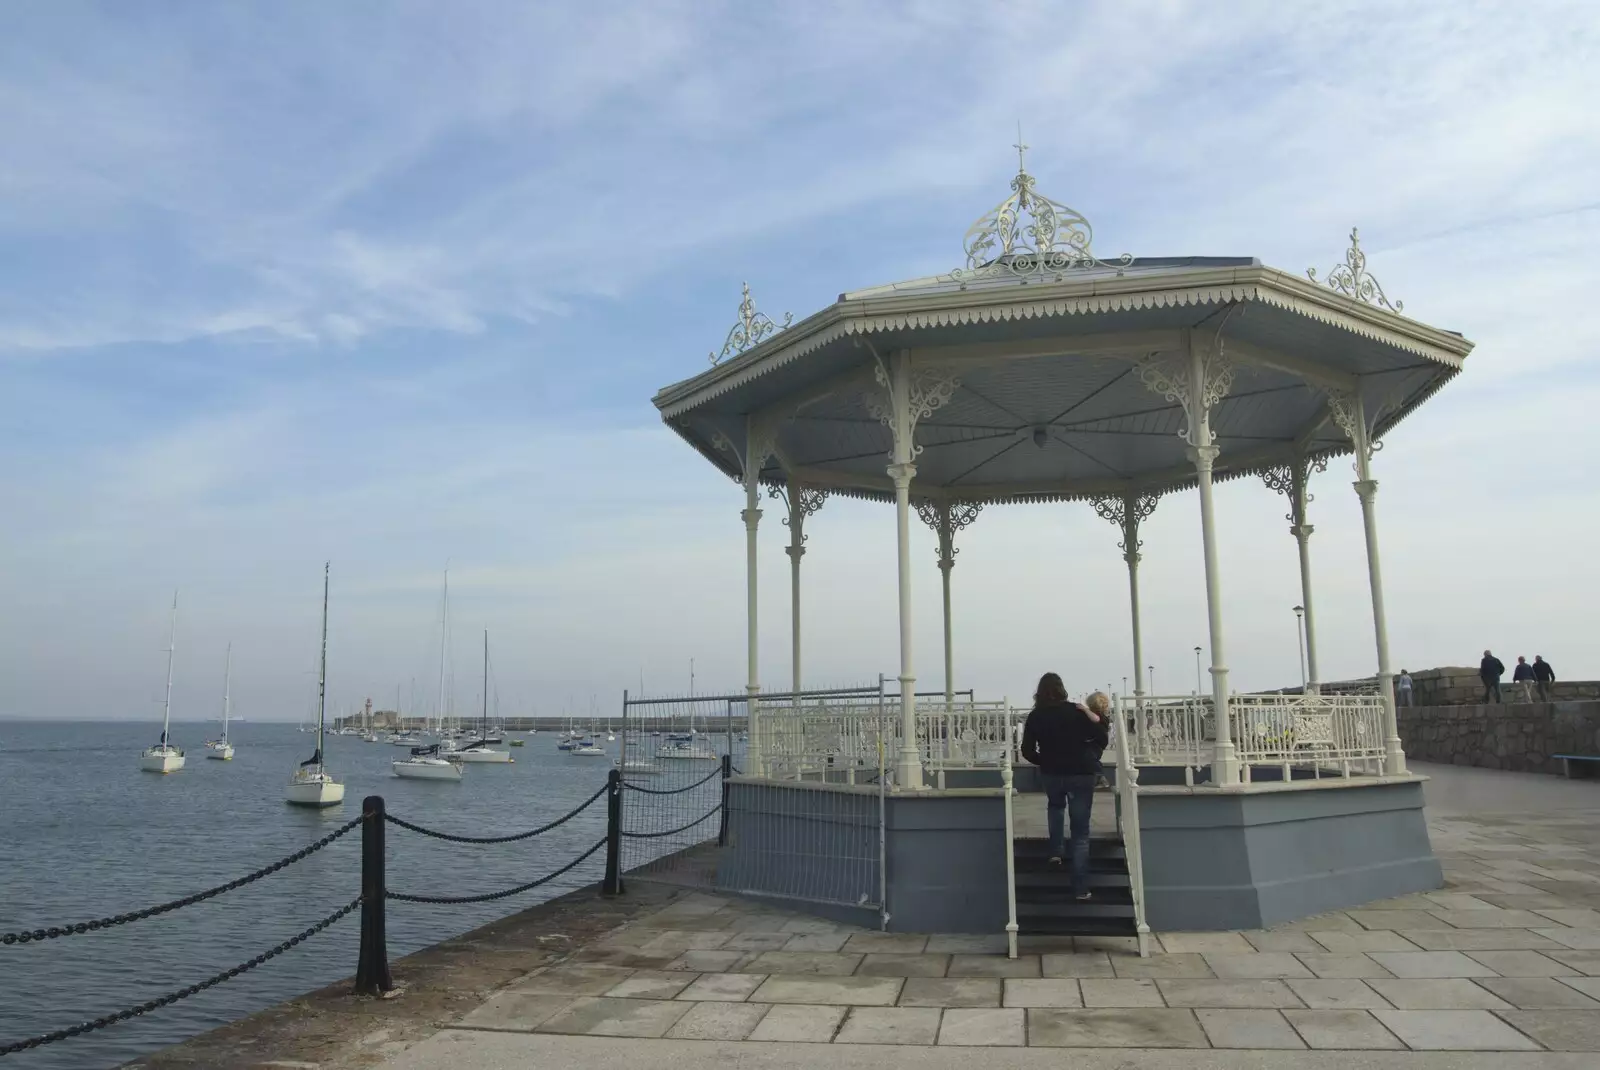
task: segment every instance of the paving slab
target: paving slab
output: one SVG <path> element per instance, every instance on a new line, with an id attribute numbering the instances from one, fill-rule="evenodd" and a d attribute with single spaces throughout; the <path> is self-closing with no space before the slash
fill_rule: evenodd
<path id="1" fill-rule="evenodd" d="M 742 971 L 778 975 L 798 975 L 847 976 L 855 972 L 864 957 L 860 954 L 797 952 L 787 951 L 770 951 L 759 953 L 747 963 Z"/>
<path id="2" fill-rule="evenodd" d="M 867 953 L 856 971 L 856 975 L 867 976 L 900 977 L 943 977 L 948 969 L 950 956 L 942 954 L 896 953 L 889 954 Z"/>
<path id="3" fill-rule="evenodd" d="M 1194 1012 L 1213 1047 L 1231 1049 L 1304 1049 L 1306 1044 L 1278 1010 L 1247 1010 L 1201 1009 Z"/>
<path id="4" fill-rule="evenodd" d="M 1200 1007 L 1218 1009 L 1271 1009 L 1303 1006 L 1302 1002 L 1283 981 L 1275 980 L 1231 981 L 1215 980 L 1158 980 L 1157 985 L 1169 1007 Z"/>
<path id="5" fill-rule="evenodd" d="M 1352 910 L 1347 913 L 1365 929 L 1373 931 L 1437 928 L 1440 924 L 1435 912 L 1426 910 Z"/>
<path id="6" fill-rule="evenodd" d="M 674 998 L 699 1002 L 744 1002 L 767 979 L 767 975 L 738 973 L 710 973 L 701 975 Z"/>
<path id="7" fill-rule="evenodd" d="M 1002 994 L 1002 980 L 993 978 L 921 978 L 913 977 L 906 980 L 898 1002 L 899 1006 L 916 1007 L 969 1008 L 999 1007 Z"/>
<path id="8" fill-rule="evenodd" d="M 1389 977 L 1393 975 L 1365 953 L 1335 953 L 1307 954 L 1303 953 L 1296 956 L 1317 978 L 1350 978 Z"/>
<path id="9" fill-rule="evenodd" d="M 1342 932 L 1363 932 L 1367 930 L 1352 918 L 1342 912 L 1331 912 L 1283 922 L 1270 927 L 1269 931 Z"/>
<path id="10" fill-rule="evenodd" d="M 802 1004 L 840 1006 L 893 1006 L 896 1002 L 904 980 L 895 978 L 805 976 L 801 975 L 775 975 L 769 977 L 751 997 L 751 1001 L 779 1004 Z"/>
<path id="11" fill-rule="evenodd" d="M 1549 919 L 1533 911 L 1497 909 L 1490 910 L 1472 910 L 1456 911 L 1436 910 L 1430 912 L 1434 918 L 1456 928 L 1530 928 L 1544 926 Z M 1403 926 L 1400 928 L 1425 928 L 1429 926 Z"/>
<path id="12" fill-rule="evenodd" d="M 1085 1007 L 1094 1008 L 1119 1008 L 1164 1007 L 1166 1004 L 1155 981 L 1148 979 L 1084 979 L 1079 982 L 1081 996 Z"/>
<path id="13" fill-rule="evenodd" d="M 883 1007 L 853 1007 L 835 1037 L 835 1043 L 856 1044 L 931 1045 L 937 1042 L 942 1012 L 936 1008 Z"/>
<path id="14" fill-rule="evenodd" d="M 1552 1051 L 1567 1052 L 1600 1052 L 1600 1015 L 1587 1011 L 1565 1010 L 1519 1010 L 1501 1013 L 1500 1017 L 1512 1026 Z"/>
<path id="15" fill-rule="evenodd" d="M 1201 979 L 1214 977 L 1204 957 L 1197 953 L 1180 953 L 1176 954 L 1154 955 L 1149 958 L 1113 958 L 1111 962 L 1116 976 L 1124 978 L 1156 978 Z"/>
<path id="16" fill-rule="evenodd" d="M 1310 935 L 1329 952 L 1346 953 L 1360 952 L 1364 953 L 1418 950 L 1417 946 L 1395 931 L 1389 930 L 1349 932 L 1311 930 Z"/>
<path id="17" fill-rule="evenodd" d="M 834 953 L 842 951 L 846 942 L 851 939 L 851 935 L 846 933 L 814 933 L 812 934 L 795 934 L 787 937 L 787 942 L 782 945 L 781 950 L 795 952 Z"/>
<path id="18" fill-rule="evenodd" d="M 1420 952 L 1371 952 L 1370 956 L 1398 978 L 1466 978 L 1497 975 L 1492 969 L 1456 951 L 1440 951 Z"/>
<path id="19" fill-rule="evenodd" d="M 458 1024 L 463 1027 L 482 1029 L 532 1031 L 559 1012 L 565 1010 L 574 1000 L 574 996 L 548 993 L 536 993 L 513 989 L 500 992 L 479 1007 L 462 1017 Z"/>
<path id="20" fill-rule="evenodd" d="M 535 971 L 514 984 L 513 989 L 524 992 L 560 994 L 570 998 L 588 995 L 599 995 L 632 976 L 635 970 L 609 965 L 584 963 L 559 965 Z"/>
<path id="21" fill-rule="evenodd" d="M 1565 977 L 1560 979 L 1563 984 L 1600 1001 L 1600 977 Z"/>
<path id="22" fill-rule="evenodd" d="M 916 954 L 924 952 L 929 938 L 926 934 L 877 932 L 854 934 L 847 939 L 844 949 L 850 952 Z"/>
<path id="23" fill-rule="evenodd" d="M 946 977 L 1040 977 L 1040 955 L 1020 955 L 1015 960 L 1003 956 L 973 955 L 952 955 Z"/>
<path id="24" fill-rule="evenodd" d="M 1390 1007 L 1390 1003 L 1367 983 L 1357 979 L 1319 979 L 1305 980 L 1291 979 L 1285 983 L 1308 1008 L 1325 1009 L 1373 1009 Z"/>
<path id="25" fill-rule="evenodd" d="M 1292 954 L 1285 952 L 1258 952 L 1249 954 L 1231 954 L 1205 953 L 1203 957 L 1207 965 L 1218 979 L 1257 979 L 1308 978 L 1313 976 L 1310 970 Z"/>
<path id="26" fill-rule="evenodd" d="M 1261 952 L 1298 952 L 1319 953 L 1324 951 L 1323 946 L 1319 944 L 1305 931 L 1276 931 L 1264 930 L 1245 932 L 1241 934 L 1252 947 Z"/>
<path id="27" fill-rule="evenodd" d="M 1111 978 L 1115 976 L 1110 958 L 1106 952 L 1074 952 L 1070 953 L 1046 954 L 1041 956 L 1041 973 L 1044 978 Z"/>
<path id="28" fill-rule="evenodd" d="M 1211 952 L 1243 954 L 1255 950 L 1241 934 L 1233 932 L 1179 932 L 1159 934 L 1160 945 L 1170 954 Z"/>
<path id="29" fill-rule="evenodd" d="M 1078 936 L 1073 938 L 1072 949 L 1081 952 L 1103 951 L 1133 955 L 1138 955 L 1138 941 L 1136 937 L 1107 936 Z M 1067 948 L 1051 948 L 1045 950 L 1058 951 Z"/>
<path id="30" fill-rule="evenodd" d="M 725 931 L 679 931 L 673 930 L 658 933 L 649 939 L 637 945 L 639 950 L 650 953 L 697 951 L 718 949 L 733 935 Z"/>
<path id="31" fill-rule="evenodd" d="M 575 1000 L 565 1009 L 546 1020 L 538 1029 L 544 1032 L 601 1036 L 634 1037 L 661 1037 L 687 1013 L 691 1005 L 683 1002 L 595 997 L 582 997 Z"/>
<path id="32" fill-rule="evenodd" d="M 1402 1042 L 1366 1010 L 1288 1009 L 1282 1012 L 1308 1046 L 1315 1049 L 1352 1050 L 1391 1050 L 1403 1048 Z"/>
<path id="33" fill-rule="evenodd" d="M 1443 892 L 1445 893 L 1426 893 L 1420 897 L 1406 897 L 1423 899 L 1434 908 L 1449 910 L 1474 909 L 1493 909 L 1496 905 L 1470 894 Z"/>
<path id="34" fill-rule="evenodd" d="M 1553 949 L 1562 945 L 1529 929 L 1519 928 L 1480 928 L 1466 929 L 1401 930 L 1401 935 L 1423 950 L 1455 950 L 1468 951 Z"/>
<path id="35" fill-rule="evenodd" d="M 748 951 L 732 950 L 715 950 L 713 951 L 688 951 L 671 960 L 663 969 L 668 970 L 680 970 L 698 973 L 729 972 L 739 970 L 748 964 L 761 953 Z"/>
<path id="36" fill-rule="evenodd" d="M 1185 1009 L 1137 1009 L 1032 1010 L 1028 1012 L 1028 1044 L 1033 1047 L 1163 1048 L 1204 1048 L 1210 1045 L 1193 1012 Z"/>
<path id="37" fill-rule="evenodd" d="M 744 1003 L 707 1002 L 695 1004 L 665 1035 L 671 1039 L 700 1040 L 740 1041 L 748 1037 L 769 1011 L 768 1005 Z"/>
<path id="38" fill-rule="evenodd" d="M 962 1008 L 944 1010 L 937 1044 L 944 1046 L 1021 1046 L 1026 1042 L 1025 1010 L 1009 1008 Z"/>
<path id="39" fill-rule="evenodd" d="M 1591 998 L 1562 979 L 1550 977 L 1503 977 L 1480 979 L 1475 982 L 1518 1009 L 1526 1010 L 1547 1009 L 1580 1009 L 1600 1013 L 1600 1001 Z"/>
<path id="40" fill-rule="evenodd" d="M 1589 908 L 1568 909 L 1558 908 L 1556 909 L 1537 909 L 1532 911 L 1563 926 L 1593 930 L 1600 930 L 1600 910 Z"/>
<path id="41" fill-rule="evenodd" d="M 1600 931 L 1562 927 L 1564 928 L 1539 928 L 1531 931 L 1557 944 L 1575 950 L 1600 950 Z"/>
<path id="42" fill-rule="evenodd" d="M 1007 937 L 1003 934 L 949 934 L 949 935 L 930 935 L 924 952 L 932 954 L 990 954 L 1003 955 L 1007 953 Z"/>
<path id="43" fill-rule="evenodd" d="M 1371 1013 L 1411 1049 L 1449 1051 L 1511 1051 L 1538 1050 L 1537 1044 L 1486 1010 L 1378 1010 Z"/>
<path id="44" fill-rule="evenodd" d="M 846 1007 L 795 1005 L 772 1006 L 748 1036 L 751 1041 L 818 1043 L 830 1043 L 847 1011 Z"/>
<path id="45" fill-rule="evenodd" d="M 776 950 L 782 948 L 792 937 L 786 934 L 774 932 L 737 932 L 722 945 L 722 950 L 745 951 L 757 951 Z"/>
<path id="46" fill-rule="evenodd" d="M 1007 1007 L 1073 1008 L 1083 1006 L 1079 982 L 1074 979 L 1047 979 L 1012 978 L 1004 980 L 1002 1004 Z"/>
<path id="47" fill-rule="evenodd" d="M 1467 952 L 1469 957 L 1492 969 L 1502 977 L 1552 977 L 1577 975 L 1577 971 L 1537 951 L 1508 950 L 1504 951 L 1481 951 Z"/>
<path id="48" fill-rule="evenodd" d="M 666 1000 L 676 998 L 698 975 L 682 971 L 639 971 L 605 992 L 606 996 L 616 998 L 633 998 Z"/>
<path id="49" fill-rule="evenodd" d="M 1568 951 L 1554 950 L 1546 953 L 1552 958 L 1574 969 L 1587 976 L 1600 976 L 1600 950 L 1574 950 Z"/>
<path id="50" fill-rule="evenodd" d="M 1398 1009 L 1430 1010 L 1510 1009 L 1511 1005 L 1471 980 L 1462 978 L 1398 979 L 1391 980 L 1375 979 L 1365 982 Z"/>

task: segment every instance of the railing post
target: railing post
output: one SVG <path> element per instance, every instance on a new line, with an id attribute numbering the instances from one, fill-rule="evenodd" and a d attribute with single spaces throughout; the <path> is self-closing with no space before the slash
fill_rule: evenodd
<path id="1" fill-rule="evenodd" d="M 359 953 L 354 990 L 356 995 L 381 996 L 394 989 L 386 948 L 385 802 L 382 796 L 369 796 L 363 800 L 362 823 L 362 896 Z"/>
<path id="2" fill-rule="evenodd" d="M 623 888 L 620 873 L 620 859 L 622 812 L 622 774 L 620 769 L 613 768 L 608 775 L 607 810 L 607 838 L 605 874 L 602 886 L 603 894 L 612 896 L 622 894 Z"/>
<path id="3" fill-rule="evenodd" d="M 725 847 L 728 843 L 728 804 L 730 792 L 729 778 L 732 771 L 731 754 L 723 754 L 721 761 L 722 778 L 721 783 L 721 808 L 718 838 L 718 847 Z"/>

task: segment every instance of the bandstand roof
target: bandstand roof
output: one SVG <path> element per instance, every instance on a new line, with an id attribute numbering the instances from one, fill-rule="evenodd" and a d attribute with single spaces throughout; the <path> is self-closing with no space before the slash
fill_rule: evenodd
<path id="1" fill-rule="evenodd" d="M 947 274 L 853 291 L 797 323 L 780 327 L 755 312 L 748 295 L 723 358 L 701 374 L 662 389 L 653 400 L 667 423 L 717 467 L 738 481 L 750 426 L 768 428 L 775 444 L 759 476 L 767 485 L 796 481 L 838 493 L 892 501 L 893 485 L 885 471 L 892 433 L 868 405 L 883 398 L 874 370 L 895 351 L 907 351 L 912 368 L 943 368 L 959 383 L 949 399 L 917 421 L 914 496 L 977 502 L 1071 500 L 1130 494 L 1161 494 L 1194 484 L 1182 406 L 1147 387 L 1140 362 L 1186 359 L 1192 331 L 1219 340 L 1233 380 L 1211 411 L 1218 479 L 1253 474 L 1303 458 L 1313 460 L 1352 451 L 1348 438 L 1330 416 L 1328 390 L 1359 395 L 1378 438 L 1457 374 L 1473 345 L 1461 336 L 1402 315 L 1368 274 L 1353 231 L 1351 250 L 1327 282 L 1274 269 L 1251 257 L 1146 257 L 1101 261 L 1092 254 L 1087 220 L 1033 191 L 1031 176 L 1019 169 L 1011 197 L 968 231 L 966 267 Z M 1025 210 L 1034 216 L 1033 228 L 1018 223 Z"/>

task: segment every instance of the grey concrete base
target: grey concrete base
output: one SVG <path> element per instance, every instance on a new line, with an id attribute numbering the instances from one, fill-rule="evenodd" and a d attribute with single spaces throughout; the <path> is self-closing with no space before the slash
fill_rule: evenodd
<path id="1" fill-rule="evenodd" d="M 1310 790 L 1294 789 L 1140 795 L 1147 921 L 1153 930 L 1162 931 L 1253 929 L 1385 898 L 1437 889 L 1443 885 L 1442 868 L 1432 852 L 1423 809 L 1421 780 Z"/>
<path id="2" fill-rule="evenodd" d="M 1011 847 L 1005 836 L 1004 800 L 1001 795 L 924 794 L 890 797 L 887 810 L 886 837 L 887 841 L 889 932 L 966 933 L 992 933 L 1004 931 L 1008 915 L 1005 875 L 1006 853 Z"/>

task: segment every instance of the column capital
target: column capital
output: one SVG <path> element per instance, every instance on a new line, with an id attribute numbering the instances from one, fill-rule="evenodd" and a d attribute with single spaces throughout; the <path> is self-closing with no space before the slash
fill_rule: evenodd
<path id="1" fill-rule="evenodd" d="M 1130 550 L 1122 554 L 1124 562 L 1131 568 L 1136 568 L 1142 560 L 1142 554 L 1136 551 Z"/>
<path id="2" fill-rule="evenodd" d="M 1189 458 L 1196 468 L 1210 471 L 1220 453 L 1220 448 L 1213 445 L 1191 446 L 1187 451 Z"/>
<path id="3" fill-rule="evenodd" d="M 741 511 L 740 515 L 747 528 L 754 530 L 761 520 L 763 513 L 761 509 L 757 508 L 747 508 Z"/>
<path id="4" fill-rule="evenodd" d="M 806 551 L 805 545 L 792 543 L 785 547 L 785 553 L 793 559 L 797 560 L 803 556 Z"/>
<path id="5" fill-rule="evenodd" d="M 1306 523 L 1292 525 L 1289 529 L 1290 534 L 1296 538 L 1303 541 L 1309 538 L 1314 532 L 1314 525 Z"/>
<path id="6" fill-rule="evenodd" d="M 1365 500 L 1369 500 L 1374 497 L 1378 488 L 1378 481 L 1374 479 L 1365 479 L 1356 481 L 1352 484 L 1359 497 Z"/>
<path id="7" fill-rule="evenodd" d="M 917 472 L 915 464 L 908 462 L 889 464 L 886 469 L 887 473 L 893 481 L 897 490 L 908 489 Z"/>

